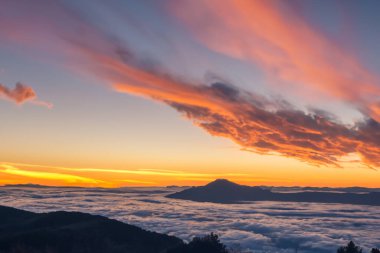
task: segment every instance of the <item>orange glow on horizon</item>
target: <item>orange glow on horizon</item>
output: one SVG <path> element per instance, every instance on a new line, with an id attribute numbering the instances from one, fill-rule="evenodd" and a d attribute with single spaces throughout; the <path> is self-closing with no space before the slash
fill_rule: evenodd
<path id="1" fill-rule="evenodd" d="M 360 186 L 374 188 L 378 187 L 379 174 L 377 171 L 360 169 L 356 171 L 352 171 L 348 169 L 335 169 L 332 171 L 327 171 L 313 175 L 303 175 L 294 170 L 287 170 L 285 171 L 277 170 L 275 174 L 271 171 L 260 170 L 260 177 L 256 177 L 251 173 L 199 173 L 171 170 L 130 170 L 116 169 L 94 168 L 75 168 L 14 163 L 0 163 L 0 185 L 13 184 L 24 184 L 31 183 L 52 186 L 102 187 L 109 188 L 127 186 L 145 186 L 145 187 L 174 185 L 185 186 L 196 186 L 205 184 L 219 178 L 224 178 L 240 184 L 255 186 L 255 185 L 278 186 L 301 186 L 330 187 L 341 187 Z M 357 178 L 359 172 L 361 179 Z"/>

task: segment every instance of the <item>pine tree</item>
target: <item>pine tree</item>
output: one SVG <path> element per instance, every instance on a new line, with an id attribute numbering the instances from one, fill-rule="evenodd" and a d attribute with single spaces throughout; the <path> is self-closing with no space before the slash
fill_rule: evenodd
<path id="1" fill-rule="evenodd" d="M 361 249 L 358 245 L 357 247 L 353 241 L 350 241 L 347 246 L 338 248 L 337 253 L 362 253 L 362 247 Z"/>

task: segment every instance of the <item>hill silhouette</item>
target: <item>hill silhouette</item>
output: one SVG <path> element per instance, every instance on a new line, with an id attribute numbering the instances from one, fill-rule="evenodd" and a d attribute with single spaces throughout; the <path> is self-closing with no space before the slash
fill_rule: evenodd
<path id="1" fill-rule="evenodd" d="M 105 252 L 109 253 L 128 252 L 139 252 L 150 253 L 165 252 L 170 249 L 183 245 L 183 241 L 176 237 L 143 230 L 143 229 L 114 220 L 99 216 L 76 212 L 63 212 L 63 211 L 39 214 L 20 210 L 8 207 L 0 206 L 0 252 L 4 253 L 13 252 L 24 253 L 22 252 L 35 253 L 39 252 L 70 253 L 96 253 Z"/>
<path id="2" fill-rule="evenodd" d="M 177 237 L 144 230 L 135 226 L 126 224 L 118 221 L 101 216 L 77 212 L 66 212 L 62 211 L 47 213 L 35 213 L 4 206 L 0 206 L 0 253 L 229 253 L 225 245 L 220 242 L 218 235 L 212 233 L 203 237 L 194 237 L 189 243 L 185 243 Z"/>
<path id="3" fill-rule="evenodd" d="M 240 185 L 224 179 L 218 179 L 204 186 L 192 187 L 179 192 L 168 195 L 166 197 L 171 198 L 189 200 L 201 202 L 228 203 L 237 203 L 245 201 L 275 201 L 298 202 L 334 203 L 367 205 L 380 206 L 380 192 L 360 193 L 343 193 L 314 191 L 310 191 L 287 193 L 277 193 L 265 188 Z"/>

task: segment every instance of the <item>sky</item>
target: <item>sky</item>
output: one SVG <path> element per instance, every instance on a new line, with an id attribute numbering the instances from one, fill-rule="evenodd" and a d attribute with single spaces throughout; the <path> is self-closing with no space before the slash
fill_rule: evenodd
<path id="1" fill-rule="evenodd" d="M 376 1 L 274 1 L 245 0 L 227 1 L 208 0 L 118 1 L 82 0 L 54 1 L 0 0 L 0 164 L 0 184 L 34 184 L 114 187 L 125 186 L 201 185 L 217 178 L 225 178 L 248 185 L 303 186 L 355 186 L 380 187 L 380 85 L 379 68 L 380 34 L 378 10 L 380 3 Z"/>

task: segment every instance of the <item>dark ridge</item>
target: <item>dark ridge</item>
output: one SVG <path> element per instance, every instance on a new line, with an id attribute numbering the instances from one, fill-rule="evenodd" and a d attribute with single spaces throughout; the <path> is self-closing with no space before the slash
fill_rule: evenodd
<path id="1" fill-rule="evenodd" d="M 0 186 L 0 187 L 9 188 L 71 188 L 75 189 L 79 188 L 83 188 L 85 187 L 75 186 L 51 186 L 36 184 L 6 184 L 2 186 Z M 95 187 L 93 188 L 97 188 L 99 187 Z"/>
<path id="2" fill-rule="evenodd" d="M 3 186 L 1 187 L 23 187 L 38 188 L 48 188 L 51 186 L 47 186 L 38 184 L 6 184 Z"/>
<path id="3" fill-rule="evenodd" d="M 183 241 L 175 237 L 144 230 L 135 226 L 127 224 L 101 216 L 93 215 L 77 212 L 55 212 L 38 214 L 24 211 L 8 207 L 0 206 L 0 253 L 43 253 L 99 253 L 103 252 L 116 253 L 122 252 L 126 253 L 130 252 L 153 253 L 165 252 L 170 249 L 183 245 Z"/>
<path id="4" fill-rule="evenodd" d="M 6 207 L 0 206 L 0 229 L 4 226 L 9 224 L 13 224 L 18 223 L 21 221 L 23 221 L 30 218 L 35 217 L 35 214 L 31 212 L 26 211 L 10 207 Z M 0 234 L 2 231 L 3 230 L 0 230 Z"/>
<path id="5" fill-rule="evenodd" d="M 101 216 L 77 212 L 66 212 L 62 211 L 47 213 L 34 213 L 16 209 L 10 207 L 0 206 L 0 253 L 231 253 L 227 249 L 225 245 L 220 242 L 218 235 L 212 233 L 203 237 L 195 237 L 187 244 L 177 237 L 147 231 L 132 225 L 127 224 Z"/>
<path id="6" fill-rule="evenodd" d="M 225 179 L 218 179 L 204 186 L 190 188 L 167 196 L 169 198 L 181 199 L 202 202 L 227 203 L 237 203 L 247 201 L 272 201 L 295 202 L 335 203 L 367 205 L 380 206 L 380 192 L 356 193 L 347 192 L 343 193 L 319 191 L 307 191 L 283 193 L 276 193 L 267 188 L 246 186 L 234 183 Z"/>

